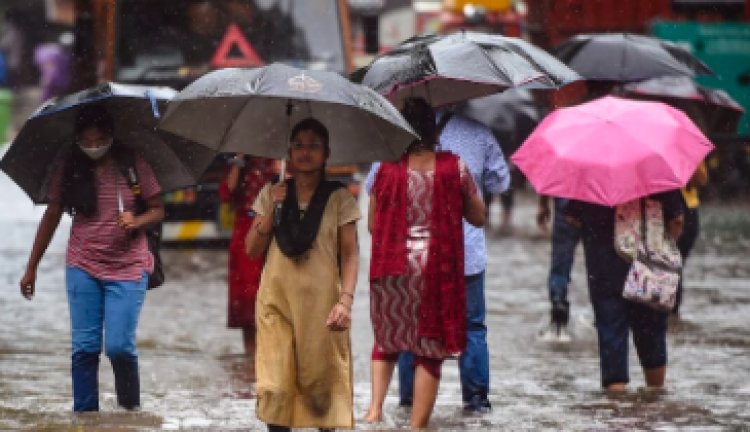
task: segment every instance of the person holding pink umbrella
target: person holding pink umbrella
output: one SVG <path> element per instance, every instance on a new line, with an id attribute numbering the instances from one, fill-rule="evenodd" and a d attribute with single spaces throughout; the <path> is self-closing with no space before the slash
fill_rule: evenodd
<path id="1" fill-rule="evenodd" d="M 585 258 L 590 297 L 594 311 L 598 338 L 602 387 L 612 391 L 623 391 L 629 381 L 628 364 L 628 335 L 632 330 L 634 343 L 644 374 L 646 385 L 650 387 L 662 387 L 665 381 L 667 362 L 667 351 L 666 338 L 668 313 L 655 310 L 644 305 L 628 301 L 621 295 L 631 264 L 623 259 L 615 250 L 615 208 L 576 200 L 571 200 L 566 209 L 567 221 L 580 229 Z M 676 242 L 682 232 L 684 220 L 682 199 L 679 189 L 648 197 L 661 203 L 667 235 Z"/>
<path id="2" fill-rule="evenodd" d="M 571 199 L 567 212 L 570 222 L 581 227 L 591 300 L 593 305 L 598 336 L 602 386 L 608 390 L 623 391 L 630 380 L 628 370 L 628 341 L 631 330 L 647 385 L 657 387 L 664 386 L 667 362 L 666 332 L 668 314 L 624 299 L 622 292 L 631 265 L 615 251 L 615 206 L 648 196 L 660 202 L 664 219 L 665 235 L 675 240 L 680 236 L 683 223 L 683 203 L 679 189 L 687 184 L 696 168 L 713 146 L 684 113 L 661 103 L 631 101 L 613 97 L 605 97 L 579 106 L 557 110 L 548 116 L 511 158 L 526 175 L 538 193 Z"/>

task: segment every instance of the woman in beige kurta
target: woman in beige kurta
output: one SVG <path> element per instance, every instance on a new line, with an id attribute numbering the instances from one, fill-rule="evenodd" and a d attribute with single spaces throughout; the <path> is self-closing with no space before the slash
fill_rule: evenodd
<path id="1" fill-rule="evenodd" d="M 256 304 L 257 348 L 256 362 L 257 382 L 257 416 L 273 430 L 283 430 L 287 427 L 354 428 L 352 370 L 349 325 L 354 286 L 356 282 L 356 232 L 353 224 L 361 217 L 355 198 L 343 187 L 331 192 L 323 211 L 318 231 L 310 248 L 300 256 L 291 258 L 282 251 L 277 240 L 279 227 L 274 229 L 272 224 L 274 205 L 286 198 L 286 187 L 293 188 L 302 214 L 306 208 L 305 195 L 306 174 L 300 168 L 316 156 L 315 134 L 293 134 L 290 160 L 294 168 L 294 182 L 284 182 L 266 186 L 261 192 L 253 207 L 260 219 L 248 235 L 248 252 L 252 254 L 267 235 L 268 252 Z M 319 177 L 321 182 L 323 165 L 321 163 Z M 355 255 L 352 267 L 352 247 Z"/>

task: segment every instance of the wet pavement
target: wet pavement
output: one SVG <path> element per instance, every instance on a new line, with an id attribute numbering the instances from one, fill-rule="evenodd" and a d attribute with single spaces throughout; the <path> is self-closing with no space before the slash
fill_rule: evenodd
<path id="1" fill-rule="evenodd" d="M 492 378 L 491 400 L 494 409 L 490 415 L 473 416 L 462 413 L 456 361 L 447 361 L 431 428 L 437 430 L 618 430 L 699 431 L 750 430 L 750 260 L 750 205 L 709 204 L 702 209 L 703 233 L 687 266 L 686 299 L 680 318 L 670 322 L 668 384 L 662 392 L 644 389 L 643 378 L 631 345 L 631 384 L 628 393 L 612 397 L 600 391 L 596 337 L 586 290 L 582 253 L 578 251 L 571 289 L 573 342 L 565 344 L 543 342 L 536 336 L 549 317 L 545 285 L 550 249 L 549 240 L 533 226 L 534 197 L 529 194 L 518 197 L 513 235 L 500 235 L 494 227 L 489 228 L 490 264 L 487 271 L 487 299 Z M 127 413 L 116 407 L 111 369 L 105 357 L 100 366 L 101 413 L 77 416 L 71 415 L 69 329 L 63 273 L 66 237 L 71 223 L 65 218 L 39 269 L 36 297 L 30 303 L 21 297 L 17 288 L 41 213 L 5 175 L 0 173 L 0 338 L 0 430 L 56 431 L 60 430 L 85 431 L 207 430 L 212 431 L 264 430 L 254 415 L 253 367 L 243 358 L 240 331 L 226 329 L 226 253 L 218 250 L 165 250 L 164 255 L 168 282 L 148 294 L 137 337 L 141 360 L 142 413 Z M 354 310 L 353 343 L 355 378 L 355 415 L 363 416 L 369 399 L 369 355 L 372 342 L 366 281 L 369 238 L 362 230 L 362 265 Z M 407 429 L 409 412 L 398 407 L 395 379 L 385 405 L 385 423 L 373 427 L 358 422 L 359 429 L 376 430 Z M 497 222 L 499 209 L 493 206 L 491 219 Z"/>

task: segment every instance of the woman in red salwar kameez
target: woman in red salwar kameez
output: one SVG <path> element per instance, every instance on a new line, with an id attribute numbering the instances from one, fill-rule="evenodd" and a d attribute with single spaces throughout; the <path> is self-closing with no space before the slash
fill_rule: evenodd
<path id="1" fill-rule="evenodd" d="M 243 332 L 243 340 L 246 354 L 253 355 L 255 351 L 255 303 L 265 256 L 252 259 L 245 254 L 245 237 L 252 224 L 255 215 L 251 208 L 256 197 L 264 185 L 275 178 L 274 161 L 270 159 L 250 157 L 238 155 L 229 160 L 230 166 L 226 177 L 220 186 L 219 192 L 221 201 L 231 203 L 235 212 L 235 223 L 229 249 L 228 282 L 228 320 L 227 324 L 229 328 L 241 328 Z"/>
<path id="2" fill-rule="evenodd" d="M 424 99 L 410 99 L 402 113 L 422 139 L 413 143 L 401 161 L 384 163 L 379 167 L 370 199 L 368 227 L 373 235 L 370 274 L 371 315 L 375 336 L 372 358 L 372 399 L 366 422 L 382 421 L 382 405 L 399 353 L 405 351 L 415 354 L 415 376 L 411 428 L 423 428 L 427 426 L 437 394 L 443 358 L 459 354 L 466 346 L 466 333 L 463 240 L 462 220 L 464 216 L 471 225 L 483 226 L 485 218 L 485 208 L 470 174 L 458 157 L 448 152 L 435 152 L 437 137 L 434 112 Z"/>

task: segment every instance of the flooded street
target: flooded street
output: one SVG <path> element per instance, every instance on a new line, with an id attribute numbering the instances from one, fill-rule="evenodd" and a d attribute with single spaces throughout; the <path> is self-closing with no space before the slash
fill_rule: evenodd
<path id="1" fill-rule="evenodd" d="M 748 206 L 709 204 L 702 209 L 703 232 L 687 267 L 686 296 L 680 319 L 671 321 L 668 340 L 669 366 L 665 391 L 646 391 L 632 345 L 630 359 L 631 383 L 628 393 L 610 397 L 600 390 L 596 337 L 585 281 L 582 251 L 578 251 L 571 289 L 573 342 L 555 345 L 537 339 L 537 332 L 549 319 L 546 283 L 550 250 L 549 241 L 533 226 L 535 203 L 533 195 L 518 196 L 514 235 L 500 237 L 493 226 L 489 230 L 490 263 L 486 283 L 492 382 L 490 397 L 494 410 L 487 416 L 465 416 L 462 409 L 456 361 L 446 361 L 432 426 L 436 430 L 618 430 L 699 431 L 750 430 L 750 261 L 750 218 Z M 226 252 L 219 250 L 165 250 L 163 254 L 168 281 L 164 286 L 148 293 L 138 332 L 143 412 L 130 414 L 116 407 L 110 363 L 104 357 L 100 366 L 100 414 L 74 416 L 71 412 L 70 345 L 69 324 L 64 285 L 65 248 L 70 221 L 65 218 L 39 269 L 36 296 L 31 303 L 21 297 L 17 288 L 43 207 L 34 208 L 26 196 L 4 174 L 0 174 L 0 283 L 0 430 L 56 431 L 61 430 L 96 431 L 199 430 L 216 431 L 265 430 L 256 418 L 252 368 L 243 356 L 240 331 L 226 329 Z M 369 237 L 360 223 L 363 250 L 352 332 L 355 373 L 355 414 L 363 416 L 369 400 L 369 357 L 373 339 L 369 319 L 367 272 Z M 409 412 L 399 407 L 395 378 L 385 408 L 386 423 L 371 428 L 358 421 L 358 428 L 369 430 L 406 429 Z M 499 208 L 493 207 L 492 221 L 498 221 Z"/>

